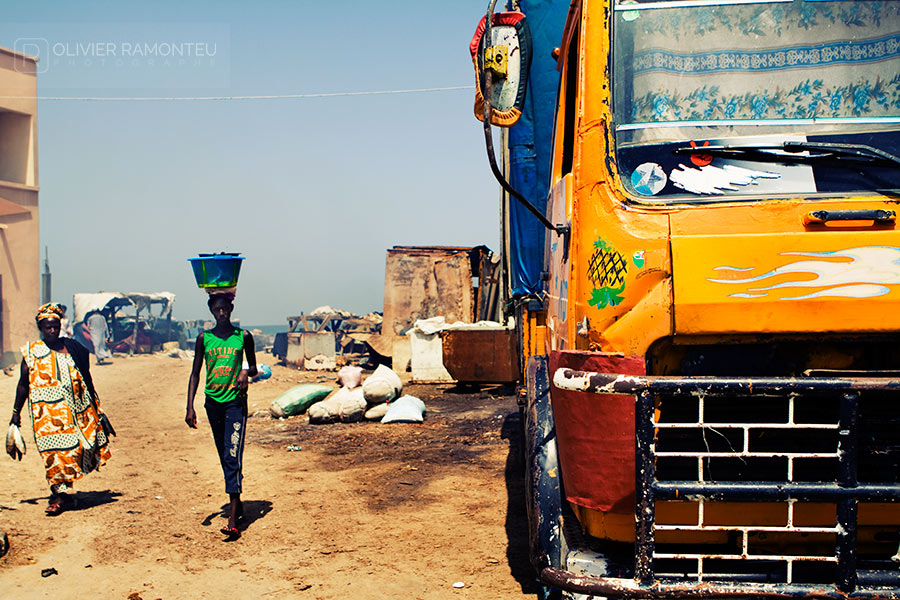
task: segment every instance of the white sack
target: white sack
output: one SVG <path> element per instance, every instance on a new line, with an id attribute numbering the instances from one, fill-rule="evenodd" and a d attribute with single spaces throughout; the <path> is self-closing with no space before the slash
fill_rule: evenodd
<path id="1" fill-rule="evenodd" d="M 382 423 L 401 422 L 423 422 L 425 407 L 424 403 L 418 398 L 408 395 L 404 395 L 389 405 L 387 412 L 381 421 Z"/>
<path id="2" fill-rule="evenodd" d="M 366 402 L 361 388 L 350 389 L 342 387 L 326 399 L 310 406 L 307 411 L 310 424 L 320 424 L 333 423 L 338 421 L 345 422 L 355 422 L 362 419 L 366 408 Z"/>
<path id="3" fill-rule="evenodd" d="M 358 366 L 352 366 L 348 365 L 342 367 L 338 372 L 338 378 L 341 386 L 350 389 L 358 387 L 361 385 L 362 377 L 362 368 Z"/>
<path id="4" fill-rule="evenodd" d="M 365 380 L 362 387 L 366 401 L 369 405 L 390 402 L 400 395 L 402 388 L 402 382 L 397 374 L 389 368 L 383 365 L 379 365 L 373 374 Z"/>
<path id="5" fill-rule="evenodd" d="M 364 418 L 367 420 L 381 420 L 385 415 L 389 409 L 390 405 L 386 403 L 382 403 L 374 406 L 365 412 Z"/>

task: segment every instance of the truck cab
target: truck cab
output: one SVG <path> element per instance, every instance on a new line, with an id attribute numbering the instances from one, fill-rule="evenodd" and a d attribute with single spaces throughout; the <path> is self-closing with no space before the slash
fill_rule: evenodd
<path id="1" fill-rule="evenodd" d="M 546 217 L 557 229 L 546 231 L 542 300 L 520 319 L 524 351 L 532 549 L 545 586 L 567 593 L 611 597 L 900 597 L 900 334 L 900 236 L 895 225 L 900 176 L 900 2 L 839 0 L 580 0 L 572 3 L 559 45 L 560 86 L 555 112 Z"/>

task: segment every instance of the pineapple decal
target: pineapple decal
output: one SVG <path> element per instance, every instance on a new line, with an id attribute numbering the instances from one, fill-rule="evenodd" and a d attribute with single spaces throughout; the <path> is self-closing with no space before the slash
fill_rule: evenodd
<path id="1" fill-rule="evenodd" d="M 590 259 L 588 267 L 588 276 L 594 287 L 589 304 L 600 309 L 610 306 L 615 306 L 621 303 L 623 299 L 621 295 L 624 291 L 627 268 L 627 261 L 622 254 L 599 237 L 594 243 L 594 251 Z"/>

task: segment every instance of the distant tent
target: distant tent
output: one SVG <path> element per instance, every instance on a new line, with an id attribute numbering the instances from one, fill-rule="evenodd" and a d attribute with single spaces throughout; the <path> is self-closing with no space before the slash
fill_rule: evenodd
<path id="1" fill-rule="evenodd" d="M 112 340 L 117 343 L 126 342 L 130 354 L 133 354 L 141 339 L 139 333 L 140 313 L 154 305 L 161 305 L 160 317 L 171 322 L 175 294 L 168 292 L 147 293 L 131 292 L 127 293 L 115 292 L 100 292 L 96 293 L 74 293 L 74 313 L 73 318 L 75 323 L 82 322 L 88 314 L 94 311 L 108 311 L 114 321 L 117 310 L 126 307 L 135 307 L 135 320 L 131 335 L 122 340 Z"/>
<path id="2" fill-rule="evenodd" d="M 97 293 L 74 293 L 74 313 L 73 318 L 75 322 L 83 321 L 87 314 L 96 310 L 113 309 L 113 311 L 126 306 L 134 306 L 138 313 L 154 304 L 162 304 L 161 316 L 167 318 L 171 316 L 175 298 L 175 294 L 170 292 L 142 293 L 99 292 Z"/>

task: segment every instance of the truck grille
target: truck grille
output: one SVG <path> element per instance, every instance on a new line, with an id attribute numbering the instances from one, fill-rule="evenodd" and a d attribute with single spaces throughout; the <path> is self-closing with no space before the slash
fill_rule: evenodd
<path id="1" fill-rule="evenodd" d="M 654 414 L 656 481 L 821 483 L 838 481 L 839 473 L 839 400 L 832 398 L 793 396 L 783 397 L 668 397 L 657 401 Z M 658 577 L 694 578 L 698 581 L 735 579 L 788 583 L 809 583 L 836 580 L 838 522 L 837 504 L 795 501 L 756 503 L 711 502 L 699 498 L 693 501 L 665 502 L 657 506 L 655 568 Z M 900 435 L 899 410 L 891 410 L 889 394 L 872 393 L 859 397 L 858 480 L 865 483 L 895 483 Z M 898 529 L 878 525 L 900 524 L 897 511 L 889 504 L 861 503 L 857 531 L 858 567 L 864 567 L 866 578 L 878 571 L 897 571 L 897 564 L 890 561 L 898 546 Z"/>
<path id="2" fill-rule="evenodd" d="M 900 523 L 895 505 L 854 498 L 836 499 L 831 488 L 848 491 L 865 484 L 896 484 L 900 439 L 900 413 L 889 393 L 879 392 L 820 395 L 709 395 L 695 392 L 689 395 L 668 394 L 645 400 L 653 406 L 647 413 L 654 435 L 649 458 L 654 468 L 653 487 L 664 483 L 672 499 L 657 503 L 653 529 L 654 545 L 649 559 L 656 578 L 704 581 L 739 581 L 788 584 L 831 583 L 842 585 L 900 583 L 898 564 L 891 559 L 897 551 Z M 777 498 L 793 485 L 806 489 L 802 497 Z M 716 490 L 732 490 L 732 498 L 716 497 Z M 683 493 L 690 487 L 706 488 L 710 493 Z"/>
<path id="3" fill-rule="evenodd" d="M 636 395 L 636 532 L 634 578 L 638 590 L 662 593 L 663 589 L 690 596 L 711 585 L 725 595 L 770 594 L 786 596 L 829 593 L 850 597 L 895 597 L 900 589 L 900 534 L 900 404 L 896 399 L 900 381 L 884 378 L 752 378 L 655 376 L 639 377 L 559 370 L 553 378 L 557 387 L 601 394 L 623 393 Z"/>

